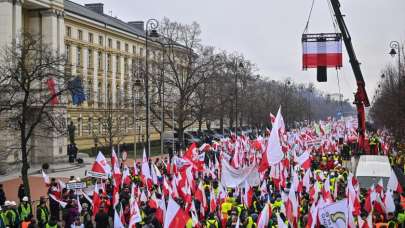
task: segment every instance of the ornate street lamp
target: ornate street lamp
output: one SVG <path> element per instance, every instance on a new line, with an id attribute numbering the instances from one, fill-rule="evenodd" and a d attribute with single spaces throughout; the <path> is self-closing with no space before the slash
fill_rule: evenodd
<path id="1" fill-rule="evenodd" d="M 159 34 L 157 33 L 157 29 L 159 25 L 158 21 L 155 19 L 150 19 L 146 21 L 145 38 L 145 49 L 146 53 L 145 60 L 145 97 L 146 119 L 146 137 L 147 149 L 146 154 L 149 159 L 150 153 L 150 135 L 149 131 L 150 125 L 150 111 L 149 90 L 149 66 L 148 64 L 149 60 L 148 39 L 151 38 L 155 38 L 159 37 Z"/>

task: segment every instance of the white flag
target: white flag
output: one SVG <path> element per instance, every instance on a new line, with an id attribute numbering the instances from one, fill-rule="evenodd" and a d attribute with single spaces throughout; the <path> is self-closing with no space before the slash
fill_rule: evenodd
<path id="1" fill-rule="evenodd" d="M 321 225 L 325 226 L 327 228 L 335 228 L 348 227 L 348 201 L 349 200 L 345 199 L 343 200 L 335 202 L 337 203 L 329 204 L 319 209 L 318 215 L 319 219 Z"/>

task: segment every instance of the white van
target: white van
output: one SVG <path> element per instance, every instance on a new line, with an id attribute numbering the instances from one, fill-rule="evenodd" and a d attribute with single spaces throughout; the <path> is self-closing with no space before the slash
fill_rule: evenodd
<path id="1" fill-rule="evenodd" d="M 387 156 L 371 155 L 362 155 L 359 159 L 355 174 L 356 178 L 359 180 L 360 188 L 369 189 L 374 183 L 375 187 L 381 178 L 383 180 L 384 188 L 386 188 L 391 172 L 391 166 L 389 160 Z"/>

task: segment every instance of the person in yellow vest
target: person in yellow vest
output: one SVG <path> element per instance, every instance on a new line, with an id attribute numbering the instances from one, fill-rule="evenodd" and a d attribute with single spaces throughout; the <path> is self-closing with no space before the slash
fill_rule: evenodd
<path id="1" fill-rule="evenodd" d="M 3 216 L 4 216 L 3 208 L 0 206 L 0 227 L 5 227 L 4 220 Z"/>
<path id="2" fill-rule="evenodd" d="M 41 196 L 40 201 L 40 203 L 38 207 L 37 206 L 36 215 L 38 223 L 38 226 L 41 228 L 45 228 L 46 224 L 48 223 L 49 217 L 49 210 L 46 204 L 46 200 L 45 197 Z"/>
<path id="3" fill-rule="evenodd" d="M 24 221 L 27 217 L 31 215 L 32 217 L 32 207 L 27 196 L 24 196 L 21 203 L 20 204 L 18 208 L 18 212 L 20 217 L 20 221 Z"/>
<path id="4" fill-rule="evenodd" d="M 206 222 L 206 227 L 209 228 L 219 228 L 220 226 L 220 224 L 216 218 L 214 214 L 215 213 L 210 213 L 209 216 L 208 220 Z"/>
<path id="5" fill-rule="evenodd" d="M 18 228 L 20 223 L 18 213 L 16 207 L 16 203 L 13 201 L 9 201 L 8 204 L 8 206 L 5 212 L 5 216 L 6 220 L 5 223 L 6 227 L 14 228 Z M 7 205 L 7 200 L 6 203 L 5 205 Z"/>
<path id="6" fill-rule="evenodd" d="M 388 224 L 388 228 L 395 228 L 397 227 L 397 223 L 396 219 L 394 215 L 394 213 L 390 212 L 387 215 Z"/>
<path id="7" fill-rule="evenodd" d="M 52 219 L 50 219 L 50 221 L 46 223 L 45 228 L 62 228 L 57 224 L 56 220 Z"/>

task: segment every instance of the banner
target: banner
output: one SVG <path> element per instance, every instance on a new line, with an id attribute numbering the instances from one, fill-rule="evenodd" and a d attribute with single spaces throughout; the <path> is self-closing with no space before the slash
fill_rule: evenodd
<path id="1" fill-rule="evenodd" d="M 82 189 L 86 188 L 86 183 L 84 182 L 72 182 L 70 183 L 66 183 L 66 188 L 69 190 L 74 189 L 72 190 L 78 189 Z"/>
<path id="2" fill-rule="evenodd" d="M 103 173 L 100 173 L 92 171 L 86 171 L 86 176 L 97 178 L 102 179 L 108 179 L 107 174 Z"/>
<path id="3" fill-rule="evenodd" d="M 224 186 L 234 188 L 241 185 L 246 180 L 250 186 L 259 186 L 260 184 L 260 177 L 256 165 L 254 165 L 238 169 L 233 168 L 225 159 L 222 159 L 222 170 L 221 181 Z"/>
<path id="4" fill-rule="evenodd" d="M 318 213 L 320 224 L 327 228 L 335 228 L 348 227 L 348 203 L 347 199 L 343 199 L 345 200 L 337 201 L 336 203 L 330 204 L 319 209 L 319 213 Z"/>

